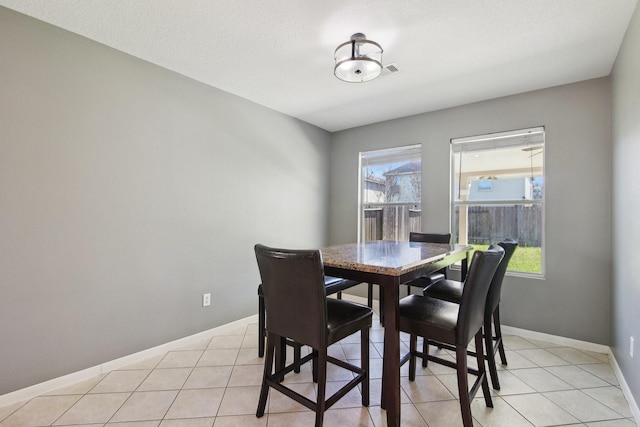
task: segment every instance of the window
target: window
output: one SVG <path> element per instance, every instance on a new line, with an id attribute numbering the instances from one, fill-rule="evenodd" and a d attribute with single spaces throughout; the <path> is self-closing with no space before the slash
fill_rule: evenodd
<path id="1" fill-rule="evenodd" d="M 414 145 L 405 147 L 365 152 L 360 153 L 359 166 L 360 174 L 359 233 L 358 240 L 362 242 L 377 240 L 385 240 L 408 241 L 410 231 L 421 231 L 421 145 Z"/>
<path id="2" fill-rule="evenodd" d="M 507 238 L 517 239 L 519 245 L 509 265 L 509 271 L 541 276 L 544 272 L 543 257 L 544 228 L 544 127 L 527 129 L 451 140 L 452 178 L 452 233 L 454 242 L 471 245 L 480 250 L 491 244 Z"/>

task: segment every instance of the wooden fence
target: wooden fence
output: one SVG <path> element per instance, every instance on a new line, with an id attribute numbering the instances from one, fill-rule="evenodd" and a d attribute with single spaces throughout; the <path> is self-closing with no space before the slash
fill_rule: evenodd
<path id="1" fill-rule="evenodd" d="M 468 206 L 467 222 L 468 240 L 469 244 L 490 244 L 506 238 L 512 238 L 518 241 L 520 246 L 531 247 L 540 247 L 542 232 L 542 205 L 517 205 L 515 206 Z M 457 211 L 454 226 L 457 227 L 458 221 Z"/>
<path id="2" fill-rule="evenodd" d="M 366 209 L 364 215 L 364 241 L 381 240 L 391 240 L 408 241 L 410 231 L 421 231 L 421 211 L 416 209 L 412 206 L 393 206 L 373 209 Z"/>
<path id="3" fill-rule="evenodd" d="M 467 215 L 468 221 L 468 243 L 473 244 L 491 244 L 506 238 L 512 238 L 518 241 L 521 247 L 540 247 L 542 232 L 542 205 L 518 206 L 469 206 Z M 409 206 L 395 206 L 383 208 L 366 209 L 364 217 L 364 241 L 379 240 L 407 240 L 411 231 L 421 231 L 421 211 Z M 454 228 L 458 225 L 458 212 L 457 209 L 454 221 Z"/>

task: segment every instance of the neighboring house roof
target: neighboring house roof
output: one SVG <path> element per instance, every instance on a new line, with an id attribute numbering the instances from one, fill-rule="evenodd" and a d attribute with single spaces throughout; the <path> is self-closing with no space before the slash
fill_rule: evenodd
<path id="1" fill-rule="evenodd" d="M 406 173 L 421 172 L 421 162 L 416 161 L 412 162 L 409 162 L 402 165 L 383 174 L 386 176 L 390 175 L 394 175 Z"/>

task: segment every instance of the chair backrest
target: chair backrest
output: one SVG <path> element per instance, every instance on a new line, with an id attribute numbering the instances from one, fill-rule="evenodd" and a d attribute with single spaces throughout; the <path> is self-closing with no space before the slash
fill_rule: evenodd
<path id="1" fill-rule="evenodd" d="M 504 249 L 504 255 L 495 273 L 488 291 L 486 306 L 486 314 L 491 315 L 500 302 L 501 289 L 504 277 L 510 261 L 518 245 L 517 241 L 510 239 L 505 239 L 497 244 Z"/>
<path id="2" fill-rule="evenodd" d="M 298 343 L 318 348 L 326 345 L 327 333 L 326 325 L 327 313 L 325 295 L 323 263 L 320 250 L 295 250 L 271 248 L 257 243 L 254 248 L 262 282 L 266 315 L 266 330 L 281 336 L 289 338 Z"/>
<path id="3" fill-rule="evenodd" d="M 463 288 L 462 297 L 459 308 L 456 333 L 456 344 L 461 345 L 466 345 L 474 337 L 476 333 L 482 326 L 484 322 L 484 313 L 487 296 L 490 284 L 497 268 L 504 254 L 504 250 L 501 246 L 494 249 L 485 251 L 475 251 L 468 272 Z"/>
<path id="4" fill-rule="evenodd" d="M 446 244 L 450 243 L 451 239 L 451 233 L 428 233 L 410 232 L 409 239 L 410 242 L 440 243 Z"/>

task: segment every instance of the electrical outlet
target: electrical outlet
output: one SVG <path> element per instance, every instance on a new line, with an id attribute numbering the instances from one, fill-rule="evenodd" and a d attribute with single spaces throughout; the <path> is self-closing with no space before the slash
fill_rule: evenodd
<path id="1" fill-rule="evenodd" d="M 634 354 L 634 338 L 632 335 L 630 338 L 630 350 L 629 348 L 630 357 L 633 358 Z"/>
<path id="2" fill-rule="evenodd" d="M 209 293 L 204 293 L 202 299 L 202 306 L 205 307 L 210 306 L 211 302 L 211 294 Z"/>

